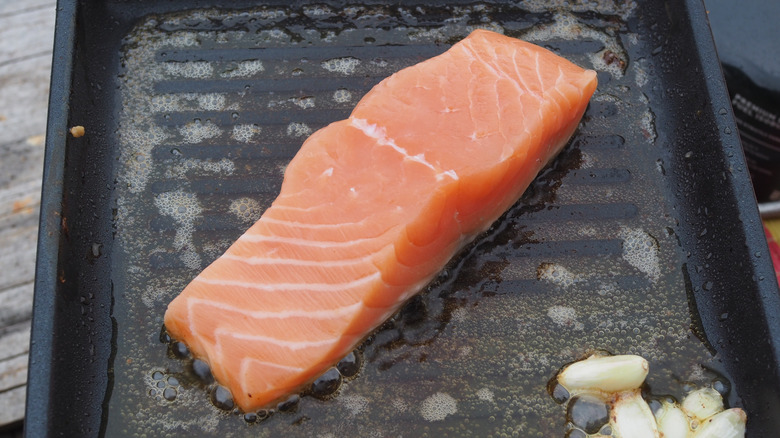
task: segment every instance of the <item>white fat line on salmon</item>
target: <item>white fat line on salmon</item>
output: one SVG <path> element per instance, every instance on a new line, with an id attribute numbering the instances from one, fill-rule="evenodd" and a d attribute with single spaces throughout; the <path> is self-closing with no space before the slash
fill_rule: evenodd
<path id="1" fill-rule="evenodd" d="M 499 56 L 495 52 L 492 59 L 486 59 L 479 54 L 473 47 L 473 43 L 469 41 L 470 44 L 466 44 L 462 45 L 464 52 L 468 54 L 471 58 L 482 62 L 483 65 L 489 69 L 495 75 L 497 79 L 504 79 L 512 83 L 519 93 L 520 97 L 532 89 L 526 87 L 527 90 L 520 86 L 519 81 L 522 81 L 522 76 L 518 71 L 517 78 L 511 77 L 497 65 L 493 65 Z M 513 62 L 516 58 L 517 50 L 515 49 L 513 56 Z M 538 63 L 538 57 L 537 59 L 537 65 Z"/>
<path id="2" fill-rule="evenodd" d="M 253 342 L 262 342 L 275 345 L 292 350 L 296 350 L 320 347 L 332 345 L 339 341 L 339 337 L 334 337 L 330 339 L 315 341 L 289 341 L 268 336 L 254 335 L 240 333 L 236 333 L 229 329 L 223 328 L 217 328 L 214 332 L 217 343 L 221 343 L 220 338 L 228 337 L 241 340 Z"/>
<path id="3" fill-rule="evenodd" d="M 367 120 L 363 119 L 350 117 L 350 124 L 361 131 L 367 136 L 376 140 L 379 145 L 389 146 L 401 154 L 405 159 L 421 163 L 435 172 L 437 180 L 442 180 L 446 175 L 455 180 L 459 179 L 455 170 L 442 171 L 426 160 L 424 153 L 413 156 L 409 154 L 407 150 L 397 145 L 393 139 L 387 137 L 386 129 L 375 124 L 369 124 Z"/>
<path id="4" fill-rule="evenodd" d="M 297 372 L 304 371 L 304 368 L 297 367 L 291 366 L 283 365 L 276 363 L 264 361 L 254 358 L 246 357 L 241 362 L 240 370 L 242 388 L 246 387 L 245 383 L 247 379 L 247 375 L 249 368 L 253 363 L 258 364 L 265 367 L 270 367 Z M 273 386 L 268 383 L 266 388 L 270 388 Z"/>
<path id="5" fill-rule="evenodd" d="M 362 238 L 346 241 L 313 241 L 300 238 L 277 236 L 270 236 L 259 234 L 252 234 L 246 233 L 239 238 L 239 240 L 253 243 L 272 242 L 290 244 L 300 246 L 304 246 L 324 248 L 343 247 L 348 247 L 357 244 L 375 240 L 383 236 L 386 232 L 374 237 Z M 393 230 L 392 228 L 387 231 Z"/>
<path id="6" fill-rule="evenodd" d="M 251 265 L 272 265 L 295 266 L 330 267 L 339 267 L 343 266 L 370 262 L 374 253 L 366 256 L 348 259 L 326 260 L 310 260 L 283 258 L 261 257 L 244 257 L 226 253 L 222 257 L 226 259 L 232 260 Z"/>
<path id="7" fill-rule="evenodd" d="M 377 272 L 370 275 L 352 281 L 339 283 L 285 283 L 265 284 L 232 280 L 221 280 L 202 278 L 198 275 L 193 281 L 207 284 L 238 287 L 250 289 L 271 291 L 290 290 L 301 290 L 317 292 L 323 292 L 342 291 L 349 288 L 358 287 L 368 284 L 381 278 L 381 274 Z"/>
<path id="8" fill-rule="evenodd" d="M 307 223 L 267 217 L 263 217 L 263 221 L 265 222 L 282 225 L 289 225 L 290 228 L 317 229 L 340 229 L 351 226 L 362 226 L 369 222 L 369 218 L 365 218 L 359 221 L 353 222 L 333 223 L 329 224 L 315 223 Z M 396 225 L 392 225 L 384 230 L 382 230 L 380 235 L 385 233 Z"/>
<path id="9" fill-rule="evenodd" d="M 299 309 L 283 311 L 273 311 L 251 310 L 219 302 L 197 298 L 190 298 L 187 302 L 188 311 L 193 315 L 193 307 L 200 305 L 210 307 L 231 312 L 239 313 L 255 319 L 279 319 L 301 317 L 312 319 L 323 320 L 332 319 L 339 317 L 351 315 L 358 311 L 363 304 L 360 302 L 347 306 L 323 310 L 308 311 Z"/>

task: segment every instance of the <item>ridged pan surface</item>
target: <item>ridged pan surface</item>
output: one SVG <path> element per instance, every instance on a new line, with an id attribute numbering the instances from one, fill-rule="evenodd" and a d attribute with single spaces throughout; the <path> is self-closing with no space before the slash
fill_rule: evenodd
<path id="1" fill-rule="evenodd" d="M 146 16 L 123 39 L 116 139 L 115 241 L 111 251 L 115 331 L 112 386 L 104 410 L 105 436 L 288 436 L 562 436 L 566 430 L 566 411 L 549 396 L 546 385 L 560 367 L 596 349 L 645 356 L 652 366 L 648 380 L 653 393 L 683 396 L 683 382 L 704 385 L 722 377 L 710 346 L 699 338 L 698 318 L 689 305 L 681 252 L 663 185 L 665 170 L 657 142 L 655 115 L 645 91 L 653 85 L 652 62 L 640 56 L 649 45 L 631 24 L 635 13 L 632 3 L 560 8 L 541 2 L 440 6 L 259 7 L 240 11 L 212 9 Z M 309 134 L 331 122 L 345 118 L 364 93 L 391 73 L 440 53 L 479 26 L 540 44 L 599 74 L 600 85 L 572 142 L 506 215 L 454 260 L 429 287 L 368 339 L 358 351 L 363 367 L 327 401 L 304 395 L 294 412 L 276 412 L 263 421 L 248 422 L 241 413 L 226 411 L 212 404 L 208 386 L 193 372 L 191 359 L 179 357 L 160 337 L 165 307 L 199 271 L 222 253 L 270 205 L 280 186 L 285 167 Z"/>

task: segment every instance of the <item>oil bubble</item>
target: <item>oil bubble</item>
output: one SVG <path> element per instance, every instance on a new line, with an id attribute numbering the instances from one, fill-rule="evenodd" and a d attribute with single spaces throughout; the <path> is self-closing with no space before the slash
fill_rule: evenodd
<path id="1" fill-rule="evenodd" d="M 292 413 L 296 411 L 299 405 L 300 399 L 300 395 L 294 394 L 286 400 L 282 402 L 277 405 L 277 411 L 285 413 Z"/>
<path id="2" fill-rule="evenodd" d="M 200 381 L 206 384 L 210 384 L 213 383 L 214 379 L 207 363 L 199 359 L 194 359 L 191 365 L 193 373 L 195 374 Z"/>
<path id="3" fill-rule="evenodd" d="M 172 387 L 168 387 L 163 390 L 163 398 L 167 400 L 167 401 L 171 401 L 175 400 L 177 395 L 177 389 Z"/>
<path id="4" fill-rule="evenodd" d="M 348 378 L 354 377 L 359 372 L 361 365 L 361 360 L 360 356 L 354 351 L 351 352 L 340 361 L 338 363 L 336 367 L 343 377 Z"/>
<path id="5" fill-rule="evenodd" d="M 173 342 L 170 346 L 170 350 L 173 355 L 179 358 L 185 358 L 189 357 L 189 350 L 185 344 L 181 342 Z"/>
<path id="6" fill-rule="evenodd" d="M 571 429 L 570 431 L 566 433 L 565 438 L 587 438 L 587 434 L 581 430 L 577 429 Z"/>
<path id="7" fill-rule="evenodd" d="M 210 398 L 213 405 L 219 409 L 227 411 L 231 411 L 234 407 L 234 402 L 231 394 L 229 390 L 224 387 L 220 385 L 215 385 L 211 392 Z"/>
<path id="8" fill-rule="evenodd" d="M 312 383 L 311 390 L 311 395 L 322 400 L 327 398 L 337 391 L 342 381 L 342 376 L 336 368 L 331 368 Z"/>
<path id="9" fill-rule="evenodd" d="M 558 383 L 557 379 L 554 378 L 548 383 L 547 388 L 548 392 L 557 404 L 562 404 L 570 398 L 570 394 L 566 388 Z"/>
<path id="10" fill-rule="evenodd" d="M 567 412 L 567 420 L 577 427 L 589 434 L 597 433 L 609 420 L 609 410 L 606 404 L 601 400 L 595 397 L 586 395 L 582 395 L 573 398 L 568 405 Z"/>

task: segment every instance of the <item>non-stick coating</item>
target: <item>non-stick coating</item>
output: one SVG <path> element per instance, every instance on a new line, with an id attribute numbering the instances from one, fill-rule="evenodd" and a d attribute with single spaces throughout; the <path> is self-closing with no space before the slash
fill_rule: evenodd
<path id="1" fill-rule="evenodd" d="M 165 418 L 169 433 L 198 431 L 207 435 L 238 436 L 283 428 L 308 435 L 321 419 L 316 413 L 359 413 L 372 394 L 386 394 L 400 417 L 385 421 L 380 407 L 364 423 L 414 435 L 446 423 L 455 436 L 469 430 L 496 433 L 495 420 L 507 431 L 530 430 L 552 437 L 564 434 L 564 415 L 547 425 L 533 424 L 538 412 L 558 409 L 546 394 L 534 394 L 533 407 L 516 405 L 505 383 L 533 393 L 562 363 L 597 347 L 657 357 L 650 390 L 674 392 L 674 376 L 687 380 L 691 361 L 711 367 L 734 383 L 728 402 L 748 411 L 750 437 L 780 430 L 778 366 L 778 292 L 703 6 L 693 0 L 681 4 L 602 2 L 588 6 L 493 3 L 403 2 L 382 8 L 381 1 L 359 5 L 330 2 L 323 9 L 385 11 L 360 17 L 320 16 L 303 4 L 236 2 L 217 10 L 211 2 L 59 2 L 48 133 L 25 436 L 135 435 L 159 420 L 143 411 Z M 249 429 L 239 417 L 216 413 L 203 389 L 187 382 L 187 361 L 168 357 L 166 346 L 158 341 L 164 301 L 241 232 L 244 217 L 255 218 L 278 186 L 282 165 L 296 149 L 296 135 L 348 114 L 350 99 L 341 102 L 332 93 L 344 88 L 353 98 L 394 69 L 437 54 L 475 25 L 495 27 L 511 35 L 535 41 L 599 72 L 600 88 L 573 143 L 499 224 L 452 265 L 433 285 L 363 346 L 367 365 L 337 398 L 323 404 L 306 397 L 295 416 L 278 415 Z M 230 40 L 232 34 L 262 35 L 261 10 L 299 11 L 301 19 L 281 23 L 323 32 L 303 37 L 323 46 L 319 49 L 300 49 L 270 42 L 246 56 L 247 46 Z M 443 423 L 427 423 L 420 407 L 438 393 L 454 394 L 460 409 Z M 141 111 L 155 97 L 188 93 L 202 93 L 178 102 L 186 107 L 152 114 Z M 177 378 L 178 399 L 167 403 L 156 389 L 155 370 Z M 145 149 L 138 146 L 155 128 L 174 136 Z M 261 76 L 254 82 L 234 81 L 229 64 Z M 279 146 L 266 152 L 236 139 L 244 135 Z M 406 400 L 393 397 L 411 378 L 418 393 Z M 169 74 L 144 85 L 136 75 L 156 69 Z M 417 31 L 417 41 L 399 39 L 399 23 Z M 67 126 L 86 125 L 86 137 L 66 137 Z M 470 340 L 495 338 L 495 351 Z M 272 78 L 273 67 L 301 74 Z M 363 29 L 360 40 L 349 40 L 348 28 Z M 187 32 L 207 48 L 188 47 Z M 182 37 L 179 45 L 165 45 L 166 35 Z M 506 406 L 488 407 L 488 392 Z M 262 59 L 264 71 L 241 61 Z M 214 50 L 222 37 L 233 50 Z M 453 364 L 463 364 L 465 377 L 453 373 Z M 483 359 L 484 376 L 470 371 Z M 352 416 L 345 430 L 360 433 Z M 312 70 L 326 74 L 320 79 L 306 79 Z M 579 39 L 567 38 L 572 29 L 580 29 Z M 464 20 L 460 27 L 451 24 L 454 15 Z M 678 340 L 679 350 L 665 348 Z"/>

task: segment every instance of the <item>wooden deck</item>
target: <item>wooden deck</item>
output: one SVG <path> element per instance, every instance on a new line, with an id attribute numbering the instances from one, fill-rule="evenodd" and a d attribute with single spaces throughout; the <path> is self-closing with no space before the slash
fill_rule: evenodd
<path id="1" fill-rule="evenodd" d="M 55 16 L 55 0 L 0 0 L 0 130 L 3 134 L 0 144 L 0 349 L 0 428 L 2 436 L 18 436 L 24 412 L 27 371 L 27 356 L 29 347 L 37 234 L 48 98 Z"/>

